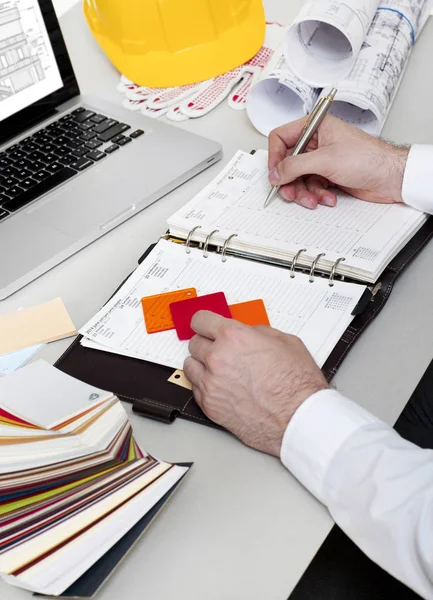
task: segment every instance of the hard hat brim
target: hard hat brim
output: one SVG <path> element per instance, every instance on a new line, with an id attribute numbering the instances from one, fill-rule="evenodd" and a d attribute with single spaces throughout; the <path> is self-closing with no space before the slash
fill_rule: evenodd
<path id="1" fill-rule="evenodd" d="M 84 13 L 90 29 L 98 43 L 116 68 L 124 75 L 138 85 L 150 87 L 172 87 L 193 84 L 219 76 L 240 66 L 249 61 L 260 49 L 264 43 L 266 25 L 263 7 L 250 18 L 235 28 L 229 29 L 223 33 L 216 39 L 200 45 L 185 49 L 180 52 L 172 53 L 165 51 L 151 51 L 144 54 L 131 46 L 127 49 L 116 44 L 106 35 L 101 27 L 95 27 L 88 3 L 84 2 Z"/>

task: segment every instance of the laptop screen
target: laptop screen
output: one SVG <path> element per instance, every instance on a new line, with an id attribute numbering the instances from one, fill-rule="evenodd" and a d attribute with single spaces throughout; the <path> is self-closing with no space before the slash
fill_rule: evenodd
<path id="1" fill-rule="evenodd" d="M 0 3 L 0 121 L 5 119 L 64 86 L 63 83 L 39 4 L 36 0 L 13 0 L 5 3 Z"/>
<path id="2" fill-rule="evenodd" d="M 6 138 L 14 137 L 52 112 L 58 105 L 79 93 L 78 87 L 51 0 L 0 0 L 0 143 Z"/>

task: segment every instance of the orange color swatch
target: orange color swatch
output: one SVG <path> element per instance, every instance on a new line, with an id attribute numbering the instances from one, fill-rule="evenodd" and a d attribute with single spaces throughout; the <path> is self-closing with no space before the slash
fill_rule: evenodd
<path id="1" fill-rule="evenodd" d="M 263 300 L 258 299 L 250 301 L 231 305 L 229 307 L 233 319 L 241 322 L 247 325 L 253 326 L 258 325 L 264 325 L 271 326 Z"/>
<path id="2" fill-rule="evenodd" d="M 159 294 L 141 298 L 142 305 L 147 333 L 154 333 L 174 329 L 174 325 L 169 306 L 173 303 L 197 297 L 197 292 L 195 288 L 188 288 L 186 289 Z"/>

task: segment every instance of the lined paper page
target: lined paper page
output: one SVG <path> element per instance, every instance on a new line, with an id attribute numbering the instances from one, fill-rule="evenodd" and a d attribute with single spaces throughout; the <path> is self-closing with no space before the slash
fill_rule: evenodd
<path id="1" fill-rule="evenodd" d="M 272 326 L 285 332 L 297 335 L 303 340 L 318 363 L 322 365 L 352 319 L 351 314 L 365 288 L 361 285 L 337 282 L 330 288 L 326 279 L 317 278 L 311 284 L 306 275 L 298 274 L 292 279 L 288 270 L 234 258 L 229 258 L 224 264 L 219 255 L 211 254 L 205 259 L 201 250 L 193 249 L 188 255 L 184 246 L 161 240 L 154 249 L 111 300 L 79 331 L 89 340 L 110 350 L 175 368 L 182 368 L 184 360 L 188 355 L 188 343 L 179 341 L 174 330 L 153 334 L 146 333 L 141 304 L 141 297 L 193 286 L 199 295 L 223 291 L 229 304 L 262 298 Z"/>
<path id="2" fill-rule="evenodd" d="M 387 264 L 402 240 L 425 221 L 426 216 L 407 206 L 379 204 L 363 202 L 343 193 L 338 193 L 338 202 L 335 208 L 320 206 L 315 210 L 310 210 L 276 197 L 266 209 L 262 206 L 269 191 L 267 153 L 262 150 L 253 155 L 239 151 L 234 158 L 213 182 L 168 220 L 171 234 L 185 236 L 196 225 L 202 226 L 195 233 L 193 239 L 202 240 L 214 229 L 220 230 L 212 238 L 213 243 L 221 243 L 234 232 L 239 236 L 230 242 L 230 247 L 246 251 L 253 249 L 270 257 L 290 259 L 301 247 L 306 249 L 307 265 L 320 253 L 326 253 L 320 264 L 329 268 L 340 257 L 346 257 L 340 268 L 340 272 L 357 270 L 375 274 Z"/>

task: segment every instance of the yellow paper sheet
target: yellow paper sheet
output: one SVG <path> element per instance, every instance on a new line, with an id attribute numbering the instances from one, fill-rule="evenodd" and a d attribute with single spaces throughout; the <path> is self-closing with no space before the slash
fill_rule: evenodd
<path id="1" fill-rule="evenodd" d="M 62 339 L 76 334 L 76 329 L 61 299 L 57 299 L 29 308 L 11 313 L 0 315 L 0 355 L 38 344 Z"/>

